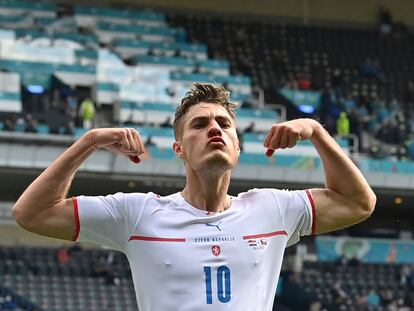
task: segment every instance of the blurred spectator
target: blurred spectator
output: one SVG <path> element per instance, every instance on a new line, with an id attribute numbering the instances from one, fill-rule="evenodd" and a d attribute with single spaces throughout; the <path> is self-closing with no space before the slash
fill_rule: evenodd
<path id="1" fill-rule="evenodd" d="M 0 301 L 0 310 L 8 310 L 6 311 L 18 310 L 18 305 L 11 295 L 7 295 L 2 299 Z"/>
<path id="2" fill-rule="evenodd" d="M 149 47 L 147 51 L 147 55 L 150 56 L 155 56 L 154 48 L 153 47 Z"/>
<path id="3" fill-rule="evenodd" d="M 342 97 L 343 95 L 343 80 L 341 71 L 339 68 L 335 68 L 337 69 L 334 69 L 331 79 L 331 86 L 337 98 Z"/>
<path id="4" fill-rule="evenodd" d="M 3 131 L 15 131 L 15 125 L 11 118 L 7 118 L 4 122 Z"/>
<path id="5" fill-rule="evenodd" d="M 173 87 L 169 86 L 171 87 L 167 87 L 165 90 L 166 94 L 171 97 L 173 97 L 177 94 L 176 93 Z"/>
<path id="6" fill-rule="evenodd" d="M 376 115 L 376 122 L 381 123 L 387 120 L 391 115 L 390 111 L 387 106 L 383 98 L 372 97 L 371 102 L 371 104 L 372 108 Z"/>
<path id="7" fill-rule="evenodd" d="M 377 142 L 372 142 L 370 146 L 369 145 L 368 153 L 371 158 L 378 159 L 384 159 L 389 156 L 389 154 L 382 144 L 380 144 Z"/>
<path id="8" fill-rule="evenodd" d="M 362 137 L 363 123 L 358 113 L 356 108 L 352 108 L 350 112 L 349 111 L 348 116 L 350 123 L 350 133 L 355 134 L 357 137 L 359 145 L 359 150 L 357 151 L 362 151 L 362 147 L 364 142 L 362 141 Z"/>
<path id="9" fill-rule="evenodd" d="M 192 73 L 195 74 L 197 74 L 202 73 L 200 64 L 196 64 L 194 68 L 193 69 Z"/>
<path id="10" fill-rule="evenodd" d="M 58 250 L 56 256 L 57 254 L 57 259 L 59 263 L 59 264 L 63 265 L 69 262 L 70 261 L 70 257 L 67 248 L 63 247 Z"/>
<path id="11" fill-rule="evenodd" d="M 409 160 L 414 161 L 414 141 L 413 134 L 411 134 L 409 138 L 404 144 L 405 147 L 407 152 L 407 156 Z"/>
<path id="12" fill-rule="evenodd" d="M 95 263 L 95 264 L 92 271 L 92 276 L 96 277 L 100 277 L 105 276 L 108 270 L 107 267 L 107 265 L 105 257 L 103 256 L 104 255 L 100 256 L 97 263 Z"/>
<path id="13" fill-rule="evenodd" d="M 380 291 L 380 295 L 381 305 L 385 307 L 386 307 L 392 302 L 394 297 L 393 296 L 393 291 L 385 288 Z"/>
<path id="14" fill-rule="evenodd" d="M 413 289 L 414 291 L 414 273 L 413 266 L 411 265 L 407 265 L 405 266 L 404 266 L 401 279 L 402 279 L 402 283 L 406 286 L 406 288 L 412 291 Z"/>
<path id="15" fill-rule="evenodd" d="M 68 96 L 66 100 L 66 114 L 68 115 L 74 120 L 76 119 L 78 110 L 78 101 L 76 96 Z"/>
<path id="16" fill-rule="evenodd" d="M 339 306 L 343 304 L 345 304 L 346 300 L 348 297 L 348 295 L 342 287 L 341 283 L 338 281 L 337 281 L 331 290 L 331 294 L 333 298 L 334 303 Z"/>
<path id="17" fill-rule="evenodd" d="M 68 248 L 68 255 L 72 257 L 75 256 L 75 257 L 81 255 L 83 250 L 82 249 L 80 245 L 80 244 L 75 243 L 77 244 L 74 244 L 69 247 Z"/>
<path id="18" fill-rule="evenodd" d="M 354 303 L 357 308 L 358 311 L 361 310 L 365 310 L 367 306 L 366 299 L 367 301 L 367 291 L 364 287 L 362 290 L 358 291 L 353 300 L 354 300 Z"/>
<path id="19" fill-rule="evenodd" d="M 309 90 L 311 87 L 311 78 L 309 74 L 305 73 L 300 73 L 302 74 L 298 74 L 297 82 L 298 84 L 298 88 L 301 90 Z"/>
<path id="20" fill-rule="evenodd" d="M 361 72 L 362 76 L 369 78 L 376 78 L 379 82 L 383 83 L 386 82 L 386 78 L 384 73 L 380 65 L 378 60 L 372 60 L 371 58 L 367 58 L 361 68 Z"/>
<path id="21" fill-rule="evenodd" d="M 387 34 L 391 33 L 392 29 L 392 16 L 389 10 L 382 6 L 381 5 L 379 12 L 379 16 L 380 22 L 379 29 L 381 34 Z"/>
<path id="22" fill-rule="evenodd" d="M 370 122 L 372 118 L 372 111 L 370 103 L 364 96 L 360 96 L 357 102 L 356 112 L 358 116 L 362 123 L 362 126 L 364 130 L 368 129 L 368 125 Z"/>
<path id="23" fill-rule="evenodd" d="M 298 82 L 295 78 L 292 73 L 288 73 L 288 77 L 287 75 L 286 80 L 284 86 L 285 87 L 289 89 L 299 89 Z"/>
<path id="24" fill-rule="evenodd" d="M 250 126 L 248 126 L 244 129 L 243 134 L 250 133 L 254 133 L 255 131 L 255 124 L 256 123 L 252 122 L 248 125 Z"/>
<path id="25" fill-rule="evenodd" d="M 336 259 L 335 264 L 339 267 L 337 268 L 346 267 L 348 264 L 348 258 L 342 254 Z"/>
<path id="26" fill-rule="evenodd" d="M 370 288 L 368 292 L 368 294 L 366 298 L 366 303 L 371 306 L 379 306 L 380 304 L 380 296 L 375 292 L 373 288 Z"/>
<path id="27" fill-rule="evenodd" d="M 334 69 L 331 79 L 331 85 L 333 89 L 337 88 L 342 87 L 343 82 L 342 73 L 341 75 L 341 70 L 339 68 L 335 68 L 337 69 Z"/>
<path id="28" fill-rule="evenodd" d="M 405 120 L 404 116 L 399 113 L 393 117 L 388 119 L 380 125 L 376 131 L 376 137 L 382 141 L 391 144 L 403 144 L 407 140 L 409 133 L 406 125 L 405 124 Z"/>
<path id="29" fill-rule="evenodd" d="M 46 111 L 58 111 L 63 106 L 62 103 L 59 89 L 55 89 L 51 94 L 51 97 L 49 101 L 49 107 L 47 107 Z"/>
<path id="30" fill-rule="evenodd" d="M 94 102 L 88 97 L 81 102 L 80 109 L 80 114 L 83 121 L 83 127 L 86 129 L 90 129 L 93 127 L 93 123 L 95 116 L 96 111 L 95 110 Z"/>
<path id="31" fill-rule="evenodd" d="M 171 118 L 172 117 L 168 116 L 165 121 L 160 124 L 160 127 L 163 128 L 172 128 L 173 126 L 171 119 Z"/>
<path id="32" fill-rule="evenodd" d="M 394 244 L 392 244 L 389 249 L 386 260 L 387 263 L 395 263 L 397 258 L 397 252 L 396 245 Z"/>
<path id="33" fill-rule="evenodd" d="M 74 135 L 74 121 L 70 121 L 64 126 L 63 133 L 61 134 L 68 135 Z"/>
<path id="34" fill-rule="evenodd" d="M 104 256 L 100 257 L 98 262 L 94 267 L 92 273 L 91 273 L 93 277 L 101 277 L 105 279 L 106 284 L 111 285 L 119 285 L 120 283 L 119 277 L 117 275 L 113 270 L 113 256 L 111 260 L 111 257 L 113 254 L 111 256 L 111 251 L 106 259 Z"/>
<path id="35" fill-rule="evenodd" d="M 325 127 L 330 134 L 335 134 L 337 126 L 335 121 L 339 118 L 341 110 L 342 110 L 337 101 L 334 93 L 332 89 L 328 87 L 329 88 L 325 88 L 325 89 L 321 95 L 320 106 L 320 118 L 321 122 Z"/>
<path id="36" fill-rule="evenodd" d="M 37 121 L 34 119 L 33 118 L 31 114 L 27 114 L 25 118 L 26 120 L 26 127 L 24 131 L 27 133 L 36 133 L 38 132 L 37 127 Z"/>
<path id="37" fill-rule="evenodd" d="M 175 53 L 171 56 L 176 57 L 182 57 L 181 51 L 178 49 L 177 49 L 173 52 Z"/>
<path id="38" fill-rule="evenodd" d="M 341 112 L 339 117 L 337 120 L 337 134 L 343 136 L 348 136 L 350 133 L 350 121 L 347 116 L 346 112 Z"/>
<path id="39" fill-rule="evenodd" d="M 405 147 L 401 146 L 398 146 L 396 152 L 395 156 L 396 156 L 399 161 L 404 161 L 408 159 L 408 155 L 406 150 Z"/>
<path id="40" fill-rule="evenodd" d="M 356 102 L 354 98 L 351 93 L 347 93 L 344 98 L 343 101 L 343 107 L 347 113 L 348 114 L 350 113 L 352 109 L 356 108 Z"/>

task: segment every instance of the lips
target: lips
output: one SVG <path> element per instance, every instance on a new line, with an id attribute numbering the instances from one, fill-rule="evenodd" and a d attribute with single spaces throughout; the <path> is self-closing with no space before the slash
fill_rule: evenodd
<path id="1" fill-rule="evenodd" d="M 212 138 L 208 141 L 209 145 L 211 143 L 222 143 L 224 146 L 225 144 L 224 140 L 220 137 L 216 136 L 218 137 L 214 137 Z"/>

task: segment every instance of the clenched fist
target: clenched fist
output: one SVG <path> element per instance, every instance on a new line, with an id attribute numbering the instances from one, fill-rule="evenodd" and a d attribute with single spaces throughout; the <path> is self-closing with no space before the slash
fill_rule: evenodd
<path id="1" fill-rule="evenodd" d="M 311 119 L 297 119 L 288 121 L 273 125 L 267 135 L 264 142 L 264 147 L 267 148 L 266 156 L 271 157 L 276 149 L 280 149 L 291 148 L 295 146 L 299 140 L 305 140 L 310 139 L 316 130 L 322 126 L 316 121 Z"/>
<path id="2" fill-rule="evenodd" d="M 97 149 L 103 148 L 108 150 L 114 153 L 128 156 L 133 163 L 139 163 L 141 160 L 139 156 L 145 152 L 145 147 L 143 142 L 137 130 L 132 128 L 100 128 L 96 129 L 90 130 L 87 134 L 90 138 L 92 145 Z"/>

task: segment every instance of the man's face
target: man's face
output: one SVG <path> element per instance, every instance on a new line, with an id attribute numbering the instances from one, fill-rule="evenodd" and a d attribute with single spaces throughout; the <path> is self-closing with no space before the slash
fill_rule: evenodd
<path id="1" fill-rule="evenodd" d="M 207 103 L 202 102 L 191 107 L 183 117 L 181 124 L 181 137 L 178 141 L 174 143 L 174 149 L 178 156 L 185 162 L 187 166 L 195 171 L 206 169 L 217 170 L 226 170 L 234 168 L 237 163 L 240 150 L 235 123 L 225 108 L 219 104 Z"/>

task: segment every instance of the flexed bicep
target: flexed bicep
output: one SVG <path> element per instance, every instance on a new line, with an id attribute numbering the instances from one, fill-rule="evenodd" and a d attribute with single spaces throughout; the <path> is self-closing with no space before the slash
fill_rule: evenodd
<path id="1" fill-rule="evenodd" d="M 311 189 L 310 192 L 311 192 L 316 214 L 315 221 L 316 221 L 315 228 L 315 233 L 320 234 L 344 228 L 360 222 L 369 217 L 371 213 L 369 210 L 361 208 L 355 208 L 356 202 L 330 189 Z"/>
<path id="2" fill-rule="evenodd" d="M 31 232 L 49 237 L 72 241 L 76 240 L 79 229 L 79 220 L 77 217 L 75 202 L 70 198 L 61 201 L 53 206 L 44 209 L 33 215 L 21 213 L 22 209 L 14 208 L 13 211 L 13 215 L 19 225 L 23 228 Z"/>

